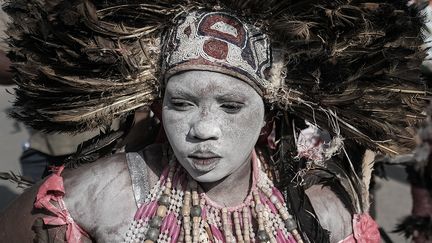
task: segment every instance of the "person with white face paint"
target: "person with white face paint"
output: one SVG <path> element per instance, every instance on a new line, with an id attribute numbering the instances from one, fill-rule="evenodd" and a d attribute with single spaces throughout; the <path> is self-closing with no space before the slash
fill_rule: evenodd
<path id="1" fill-rule="evenodd" d="M 375 146 L 378 140 L 367 137 L 377 131 L 358 130 L 328 107 L 323 103 L 313 102 L 294 89 L 302 85 L 291 82 L 310 58 L 300 57 L 304 65 L 294 64 L 291 48 L 274 28 L 282 17 L 276 13 L 288 13 L 297 8 L 287 1 L 264 3 L 259 7 L 256 1 L 223 1 L 211 3 L 188 1 L 174 6 L 159 1 L 138 5 L 86 1 L 82 4 L 68 3 L 75 7 L 65 18 L 83 28 L 80 33 L 91 33 L 92 44 L 104 48 L 87 48 L 88 61 L 103 65 L 81 77 L 59 77 L 61 70 L 49 67 L 40 71 L 49 79 L 61 80 L 74 88 L 57 87 L 74 98 L 72 89 L 88 92 L 88 106 L 75 107 L 73 114 L 67 111 L 48 113 L 43 109 L 37 109 L 42 120 L 51 116 L 50 122 L 63 124 L 65 129 L 74 126 L 87 127 L 144 105 L 151 106 L 154 115 L 150 117 L 159 123 L 159 134 L 141 151 L 130 153 L 118 153 L 72 169 L 55 168 L 54 174 L 40 185 L 29 190 L 0 217 L 0 239 L 8 239 L 14 242 L 80 242 L 269 242 L 273 243 L 332 242 L 380 242 L 377 225 L 368 214 L 368 179 L 371 171 L 362 174 L 362 179 L 346 164 L 354 161 L 356 166 L 370 164 L 371 160 L 356 161 L 337 154 L 344 150 L 341 132 L 360 137 L 359 141 Z M 308 148 L 296 158 L 295 133 L 306 124 L 305 118 L 315 125 L 315 118 L 325 123 L 334 135 L 322 140 L 316 136 L 311 144 L 304 132 L 301 140 Z M 50 6 L 47 15 L 36 17 L 35 22 L 57 24 L 55 14 L 63 5 Z M 100 92 L 94 93 L 93 86 L 108 75 L 113 82 Z M 356 5 L 362 15 L 377 19 L 371 6 Z M 33 213 L 14 218 L 16 211 L 33 209 Z M 68 41 L 84 44 L 80 38 L 69 35 Z M 66 104 L 71 102 L 57 94 L 58 102 Z M 138 9 L 145 14 L 129 19 Z M 113 65 L 119 65 L 120 59 L 123 67 L 112 71 Z M 29 76 L 30 70 L 19 74 L 29 78 L 38 76 Z M 74 21 L 76 16 L 84 16 L 85 21 Z M 41 7 L 32 1 L 24 6 Z M 106 36 L 123 35 L 114 41 Z M 119 19 L 124 19 L 121 25 L 112 24 Z M 29 83 L 22 83 L 20 88 L 24 90 Z M 306 3 L 307 7 L 316 8 L 315 4 Z M 23 47 L 20 52 L 34 51 Z M 109 140 L 105 137 L 99 143 Z"/>
<path id="2" fill-rule="evenodd" d="M 178 160 L 194 179 L 200 182 L 209 183 L 219 181 L 234 173 L 249 163 L 252 151 L 260 134 L 261 130 L 265 123 L 264 118 L 264 103 L 258 93 L 245 82 L 224 74 L 205 71 L 188 71 L 171 77 L 167 85 L 164 98 L 162 118 L 167 137 Z"/>

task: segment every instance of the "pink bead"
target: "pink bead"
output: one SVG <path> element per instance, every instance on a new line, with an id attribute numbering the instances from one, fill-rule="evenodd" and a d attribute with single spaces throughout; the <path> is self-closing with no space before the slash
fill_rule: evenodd
<path id="1" fill-rule="evenodd" d="M 225 242 L 225 240 L 222 233 L 217 227 L 218 226 L 212 225 L 210 225 L 211 230 L 213 235 L 216 239 L 220 241 Z"/>
<path id="2" fill-rule="evenodd" d="M 173 228 L 172 226 L 170 233 L 169 231 L 169 235 L 171 236 L 171 243 L 177 243 L 178 238 L 180 233 L 181 227 L 176 223 L 175 223 Z"/>
<path id="3" fill-rule="evenodd" d="M 138 220 L 141 219 L 144 211 L 148 206 L 148 204 L 144 204 L 142 205 L 141 205 L 139 209 L 137 211 L 134 217 L 134 220 Z"/>
<path id="4" fill-rule="evenodd" d="M 278 211 L 274 204 L 269 200 L 266 201 L 268 202 L 266 202 L 268 206 L 272 212 L 274 214 L 278 214 Z"/>
<path id="5" fill-rule="evenodd" d="M 283 232 L 281 231 L 283 230 L 278 229 L 277 232 L 276 239 L 278 243 L 291 243 L 291 240 L 290 242 L 289 237 L 287 238 Z"/>
<path id="6" fill-rule="evenodd" d="M 205 221 L 207 217 L 207 208 L 204 206 L 202 209 L 201 217 L 203 221 L 204 220 Z"/>
<path id="7" fill-rule="evenodd" d="M 297 243 L 297 242 L 292 234 L 289 234 L 288 239 L 288 243 Z"/>
<path id="8" fill-rule="evenodd" d="M 286 203 L 284 202 L 284 198 L 282 194 L 281 195 L 280 191 L 275 187 L 272 188 L 273 195 L 275 195 L 282 204 Z"/>
<path id="9" fill-rule="evenodd" d="M 273 214 L 277 214 L 278 212 L 277 208 L 274 205 L 262 192 L 259 193 L 260 197 L 260 201 L 261 200 L 263 204 L 267 205 L 269 207 Z"/>
<path id="10" fill-rule="evenodd" d="M 175 215 L 174 217 L 173 213 L 169 213 L 165 218 L 163 221 L 162 225 L 161 226 L 161 232 L 165 232 L 167 230 L 171 229 L 173 225 L 175 219 Z"/>
<path id="11" fill-rule="evenodd" d="M 157 206 L 157 202 L 155 201 L 151 201 L 153 202 L 150 202 L 148 206 L 144 212 L 142 216 L 142 218 L 150 218 L 154 216 L 156 212 Z"/>

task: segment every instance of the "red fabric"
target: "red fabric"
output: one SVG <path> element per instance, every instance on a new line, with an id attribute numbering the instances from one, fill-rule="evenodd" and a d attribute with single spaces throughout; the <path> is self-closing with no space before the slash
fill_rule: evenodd
<path id="1" fill-rule="evenodd" d="M 369 214 L 355 214 L 353 217 L 353 234 L 352 234 L 344 240 L 339 242 L 340 243 L 380 243 L 380 235 L 377 224 L 372 218 Z"/>
<path id="2" fill-rule="evenodd" d="M 66 239 L 68 243 L 77 243 L 81 242 L 81 238 L 83 235 L 88 237 L 88 234 L 73 220 L 68 211 L 63 200 L 63 196 L 65 195 L 65 192 L 63 184 L 63 178 L 60 176 L 65 166 L 62 166 L 55 168 L 53 173 L 40 187 L 37 194 L 35 204 L 34 202 L 34 207 L 40 209 L 46 209 L 55 216 L 47 216 L 42 219 L 46 225 L 58 226 L 67 225 L 66 235 Z M 51 201 L 57 202 L 58 207 L 54 206 Z"/>

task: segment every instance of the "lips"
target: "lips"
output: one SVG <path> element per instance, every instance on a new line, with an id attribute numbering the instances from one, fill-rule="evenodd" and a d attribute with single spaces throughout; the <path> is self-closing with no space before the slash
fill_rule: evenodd
<path id="1" fill-rule="evenodd" d="M 202 173 L 205 173 L 210 171 L 214 169 L 222 157 L 219 155 L 213 152 L 209 151 L 196 151 L 187 156 L 192 161 L 192 166 L 198 171 Z"/>

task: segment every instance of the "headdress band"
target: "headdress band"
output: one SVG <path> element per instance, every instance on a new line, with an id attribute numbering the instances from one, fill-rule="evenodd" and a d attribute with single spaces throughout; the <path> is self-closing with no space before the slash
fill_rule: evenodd
<path id="1" fill-rule="evenodd" d="M 245 23 L 233 16 L 227 13 L 217 12 L 207 12 L 203 13 L 193 12 L 178 20 L 177 25 L 169 32 L 163 55 L 163 70 L 165 83 L 172 76 L 180 72 L 191 70 L 202 70 L 218 72 L 238 78 L 248 83 L 261 95 L 271 66 L 271 55 L 270 42 L 268 36 L 264 34 L 256 27 Z"/>

